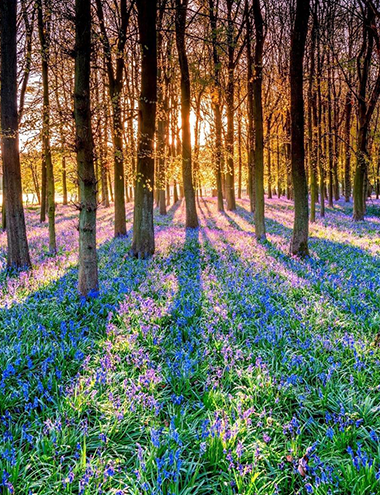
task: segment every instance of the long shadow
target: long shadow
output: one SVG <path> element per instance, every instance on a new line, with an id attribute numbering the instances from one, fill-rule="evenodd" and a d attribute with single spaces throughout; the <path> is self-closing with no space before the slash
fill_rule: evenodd
<path id="1" fill-rule="evenodd" d="M 167 210 L 167 215 L 161 215 L 158 208 L 154 208 L 154 215 L 155 225 L 157 229 L 159 229 L 174 225 L 174 218 L 175 214 L 180 210 L 183 204 L 183 200 L 179 200 L 170 206 Z M 179 227 L 184 227 L 184 224 L 181 222 L 176 222 L 175 225 Z"/>
<path id="2" fill-rule="evenodd" d="M 211 229 L 222 230 L 217 225 L 215 220 L 214 220 L 210 210 L 205 199 L 197 198 L 197 201 L 198 209 L 202 216 L 205 223 L 206 227 Z"/>
<path id="3" fill-rule="evenodd" d="M 29 423 L 38 418 L 42 429 L 44 420 L 52 417 L 52 410 L 59 414 L 59 398 L 64 397 L 67 388 L 86 359 L 98 352 L 98 342 L 105 334 L 109 314 L 114 313 L 125 294 L 137 289 L 139 285 L 148 275 L 150 263 L 126 258 L 129 248 L 129 241 L 118 239 L 103 244 L 99 250 L 101 293 L 99 297 L 86 302 L 78 297 L 76 292 L 77 268 L 70 269 L 63 277 L 27 297 L 23 303 L 0 309 L 0 334 L 5 344 L 0 355 L 0 417 L 5 418 L 0 425 L 0 435 L 7 440 L 4 449 L 16 448 L 15 456 L 32 448 L 27 438 Z M 242 319 L 249 345 L 264 339 L 273 344 L 293 332 L 292 328 L 279 328 L 272 322 L 286 304 L 287 294 L 279 290 L 280 278 L 275 274 L 269 281 L 258 260 L 253 274 L 250 263 L 222 237 L 222 231 L 216 230 L 225 247 L 222 251 L 215 248 L 205 229 L 187 230 L 183 247 L 171 258 L 178 283 L 178 289 L 170 311 L 167 337 L 174 346 L 167 361 L 170 384 L 175 393 L 192 399 L 204 389 L 204 384 L 191 382 L 201 359 L 201 341 L 206 327 L 202 317 L 205 293 L 202 284 L 202 271 L 210 262 L 223 278 L 218 282 L 228 289 L 230 310 L 237 323 Z M 330 294 L 332 284 L 340 285 L 347 291 L 356 290 L 348 304 L 354 304 L 362 280 L 367 278 L 369 266 L 373 268 L 369 282 L 374 284 L 370 289 L 374 294 L 379 288 L 378 276 L 380 260 L 351 245 L 313 238 L 310 243 L 320 259 L 297 260 L 288 256 L 273 243 L 267 242 L 264 246 L 268 254 L 315 285 L 311 288 L 315 293 Z M 340 268 L 350 270 L 346 259 L 361 259 L 364 265 L 351 271 L 354 278 L 350 282 L 342 279 L 342 275 L 329 268 L 329 258 L 323 256 L 328 251 L 334 254 L 334 263 Z M 369 291 L 352 307 L 340 307 L 352 315 L 356 310 L 367 316 L 378 308 Z M 269 230 L 288 235 L 292 230 L 273 220 L 268 223 Z M 240 280 L 235 274 L 235 268 L 243 262 L 246 269 Z M 14 433 L 14 425 L 22 423 L 22 439 Z M 252 294 L 252 304 L 241 298 L 242 291 Z M 252 221 L 252 216 L 242 207 L 239 211 Z M 337 292 L 333 303 L 339 303 L 339 290 Z M 348 256 L 338 257 L 339 250 Z M 201 247 L 200 234 L 205 239 Z"/>
<path id="4" fill-rule="evenodd" d="M 268 240 L 262 244 L 268 255 L 282 264 L 285 268 L 310 285 L 310 289 L 332 301 L 334 305 L 338 305 L 341 311 L 368 323 L 369 318 L 375 313 L 380 312 L 380 304 L 373 295 L 380 290 L 380 282 L 376 276 L 380 268 L 380 257 L 369 253 L 367 250 L 342 242 L 337 242 L 327 239 L 311 236 L 309 240 L 311 256 L 304 259 L 300 259 L 290 256 L 288 251 L 281 250 L 275 242 Z M 284 238 L 288 245 L 292 233 L 292 229 L 273 219 L 266 217 L 267 232 Z M 253 224 L 252 214 L 243 206 L 238 205 L 236 212 L 248 223 Z"/>
<path id="5" fill-rule="evenodd" d="M 87 301 L 79 297 L 77 291 L 78 267 L 71 268 L 60 278 L 44 286 L 43 280 L 33 279 L 39 275 L 32 272 L 19 275 L 26 278 L 26 284 L 43 286 L 25 298 L 21 303 L 13 302 L 0 309 L 0 337 L 2 342 L 0 356 L 0 433 L 3 442 L 0 448 L 0 472 L 6 469 L 9 474 L 20 482 L 22 475 L 17 475 L 19 469 L 26 470 L 25 457 L 37 447 L 45 421 L 53 421 L 62 414 L 62 406 L 68 391 L 81 367 L 98 351 L 98 341 L 104 339 L 110 314 L 114 314 L 126 294 L 137 288 L 147 275 L 150 262 L 140 262 L 128 257 L 129 242 L 125 238 L 108 241 L 98 249 L 100 284 L 100 295 Z M 0 474 L 0 487 L 2 482 Z"/>
<path id="6" fill-rule="evenodd" d="M 170 324 L 168 335 L 171 345 L 166 346 L 173 349 L 172 353 L 167 361 L 168 367 L 168 375 L 171 386 L 175 393 L 185 397 L 194 393 L 190 384 L 191 378 L 195 371 L 196 364 L 199 360 L 197 341 L 199 337 L 200 320 L 202 316 L 202 304 L 203 298 L 202 277 L 200 235 L 200 228 L 196 229 L 187 229 L 183 247 L 172 260 L 178 283 L 178 287 L 176 295 L 169 312 Z"/>

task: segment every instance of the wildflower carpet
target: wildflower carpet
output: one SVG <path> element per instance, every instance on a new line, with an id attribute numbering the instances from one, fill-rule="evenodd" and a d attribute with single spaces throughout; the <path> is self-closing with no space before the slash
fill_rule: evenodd
<path id="1" fill-rule="evenodd" d="M 130 237 L 112 240 L 112 210 L 99 209 L 98 235 L 101 286 L 99 295 L 85 302 L 76 295 L 77 251 L 76 211 L 61 207 L 57 218 L 59 254 L 53 258 L 47 254 L 47 227 L 39 224 L 37 210 L 27 212 L 28 232 L 34 267 L 31 272 L 7 274 L 5 270 L 6 233 L 0 234 L 0 493 L 21 495 L 54 494 L 180 495 L 365 494 L 380 494 L 380 352 L 373 343 L 380 328 L 380 205 L 369 206 L 367 222 L 354 225 L 349 218 L 353 206 L 340 203 L 311 228 L 311 257 L 301 261 L 287 255 L 292 224 L 292 204 L 285 200 L 267 200 L 268 240 L 260 245 L 255 241 L 253 223 L 247 200 L 241 200 L 235 213 L 217 214 L 214 199 L 198 199 L 201 228 L 185 232 L 183 203 L 172 207 L 167 217 L 156 216 L 157 254 L 148 262 L 129 258 Z M 132 226 L 132 207 L 128 211 L 128 227 Z"/>

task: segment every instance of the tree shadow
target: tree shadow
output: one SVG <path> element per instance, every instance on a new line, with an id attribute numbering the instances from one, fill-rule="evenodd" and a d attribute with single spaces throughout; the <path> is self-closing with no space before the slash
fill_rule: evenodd
<path id="1" fill-rule="evenodd" d="M 195 364 L 199 359 L 196 342 L 199 336 L 200 321 L 202 317 L 203 290 L 202 283 L 202 257 L 200 241 L 200 228 L 197 229 L 186 229 L 184 246 L 171 259 L 178 284 L 176 294 L 169 311 L 169 318 L 170 324 L 167 337 L 170 341 L 171 354 L 167 362 L 168 367 L 167 371 L 171 386 L 177 395 L 186 396 L 191 391 L 190 380 L 195 371 Z"/>

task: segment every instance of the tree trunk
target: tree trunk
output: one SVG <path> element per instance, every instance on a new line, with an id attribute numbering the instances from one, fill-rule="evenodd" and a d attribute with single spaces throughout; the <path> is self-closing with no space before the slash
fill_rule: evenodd
<path id="1" fill-rule="evenodd" d="M 2 0 L 0 12 L 1 64 L 1 108 L 2 154 L 4 177 L 4 193 L 7 228 L 7 240 L 8 244 L 7 267 L 29 268 L 31 264 L 29 254 L 22 198 L 22 191 L 19 149 L 17 100 L 17 30 L 16 26 L 17 4 L 16 0 Z"/>
<path id="2" fill-rule="evenodd" d="M 311 34 L 310 57 L 309 88 L 308 86 L 308 128 L 309 150 L 310 180 L 310 221 L 315 223 L 316 217 L 316 198 L 317 194 L 316 175 L 316 152 L 317 148 L 316 135 L 315 131 L 317 127 L 317 108 L 316 93 L 314 89 L 315 63 L 316 28 L 316 11 L 314 17 L 313 26 Z"/>
<path id="3" fill-rule="evenodd" d="M 49 251 L 52 255 L 56 253 L 55 212 L 55 189 L 53 167 L 50 143 L 50 110 L 49 87 L 49 53 L 50 49 L 49 30 L 49 21 L 44 20 L 44 9 L 42 0 L 37 0 L 38 18 L 39 36 L 41 47 L 42 69 L 43 95 L 43 116 L 42 135 L 43 159 L 46 169 L 46 187 L 49 233 Z M 51 7 L 47 4 L 45 7 L 45 11 Z M 51 12 L 45 12 L 46 16 L 50 16 Z"/>
<path id="4" fill-rule="evenodd" d="M 235 51 L 234 36 L 234 25 L 232 17 L 232 0 L 227 0 L 227 32 L 228 54 L 227 84 L 226 95 L 227 117 L 226 154 L 227 152 L 227 168 L 225 176 L 226 204 L 227 210 L 232 211 L 236 209 L 235 190 L 234 156 L 234 113 L 235 109 L 234 94 L 234 78 L 235 66 L 234 55 Z"/>
<path id="5" fill-rule="evenodd" d="M 277 132 L 277 195 L 280 200 L 281 197 L 281 171 L 280 152 L 280 148 L 279 129 Z"/>
<path id="6" fill-rule="evenodd" d="M 327 102 L 328 130 L 327 128 L 328 136 L 328 203 L 330 207 L 333 207 L 333 165 L 334 161 L 333 152 L 333 139 L 332 116 L 331 86 L 332 84 L 331 76 L 330 57 L 328 56 L 327 60 L 328 68 L 327 91 Z"/>
<path id="7" fill-rule="evenodd" d="M 354 206 L 353 217 L 354 221 L 360 221 L 364 220 L 366 205 L 365 179 L 367 171 L 367 138 L 368 130 L 365 124 L 359 127 L 358 138 L 357 161 L 356 170 L 354 180 L 354 187 L 353 192 Z"/>
<path id="8" fill-rule="evenodd" d="M 41 202 L 40 217 L 40 221 L 41 223 L 45 222 L 46 218 L 47 204 L 47 168 L 46 164 L 45 153 L 42 154 L 41 171 Z"/>
<path id="9" fill-rule="evenodd" d="M 153 215 L 154 167 L 154 141 L 157 92 L 157 57 L 156 34 L 156 1 L 153 7 L 150 0 L 137 0 L 139 33 L 141 46 L 141 93 L 139 101 L 139 121 L 138 144 L 137 175 L 135 193 L 133 240 L 131 254 L 136 257 L 144 259 L 154 254 L 155 247 Z"/>
<path id="10" fill-rule="evenodd" d="M 126 235 L 125 193 L 124 164 L 123 150 L 122 129 L 123 126 L 121 115 L 121 91 L 122 85 L 120 81 L 120 85 L 116 83 L 114 88 L 110 89 L 111 93 L 113 113 L 113 123 L 112 127 L 113 133 L 114 155 L 114 196 L 115 218 L 114 233 L 115 237 Z"/>
<path id="11" fill-rule="evenodd" d="M 194 188 L 193 184 L 191 142 L 190 119 L 190 107 L 191 103 L 190 90 L 190 76 L 185 41 L 185 35 L 186 23 L 188 0 L 176 0 L 176 41 L 181 73 L 181 106 L 182 128 L 182 160 L 183 182 L 184 191 L 186 206 L 186 228 L 197 228 L 199 224 L 197 215 Z"/>
<path id="12" fill-rule="evenodd" d="M 380 145 L 378 149 L 376 168 L 375 179 L 375 187 L 376 199 L 379 199 L 380 191 Z"/>
<path id="13" fill-rule="evenodd" d="M 256 34 L 256 39 L 254 61 L 253 96 L 253 111 L 255 131 L 255 144 L 254 161 L 255 165 L 254 172 L 255 200 L 255 209 L 254 214 L 256 239 L 260 241 L 265 240 L 266 236 L 265 229 L 265 215 L 264 192 L 264 140 L 263 117 L 262 94 L 263 62 L 264 32 L 264 28 L 260 5 L 260 0 L 253 0 L 253 10 Z M 248 23 L 249 16 L 247 16 L 247 25 Z"/>
<path id="14" fill-rule="evenodd" d="M 272 164 L 271 143 L 271 119 L 268 119 L 267 126 L 267 134 L 266 138 L 267 142 L 267 163 L 268 183 L 268 199 L 272 199 Z"/>
<path id="15" fill-rule="evenodd" d="M 124 168 L 123 133 L 124 123 L 123 124 L 121 102 L 123 83 L 124 61 L 124 52 L 126 40 L 126 32 L 129 16 L 127 9 L 126 0 L 120 0 L 120 21 L 117 42 L 117 48 L 116 63 L 113 65 L 111 45 L 106 30 L 104 18 L 102 0 L 96 0 L 96 8 L 99 21 L 109 82 L 109 93 L 112 110 L 112 134 L 114 150 L 114 200 L 115 216 L 114 233 L 115 237 L 126 235 L 125 189 Z"/>
<path id="16" fill-rule="evenodd" d="M 293 234 L 290 248 L 291 254 L 302 256 L 308 255 L 308 222 L 309 218 L 308 199 L 308 191 L 304 160 L 305 156 L 304 143 L 304 113 L 303 90 L 303 64 L 305 45 L 308 27 L 309 9 L 310 0 L 297 0 L 296 15 L 291 41 L 290 70 L 291 102 L 291 156 L 292 174 L 294 197 L 294 206 L 295 210 Z"/>
<path id="17" fill-rule="evenodd" d="M 255 164 L 254 160 L 255 146 L 254 112 L 254 91 L 253 78 L 254 80 L 253 69 L 254 61 L 253 59 L 251 43 L 247 42 L 246 46 L 247 60 L 247 106 L 248 128 L 248 143 L 247 147 L 248 165 L 248 179 L 250 206 L 251 213 L 255 211 L 255 183 L 254 179 L 255 173 Z M 248 0 L 247 0 L 245 7 L 246 24 L 247 36 L 247 40 L 252 39 L 252 29 L 249 15 Z"/>
<path id="18" fill-rule="evenodd" d="M 345 158 L 344 169 L 345 201 L 349 202 L 351 194 L 351 149 L 350 145 L 351 141 L 351 122 L 352 104 L 352 100 L 350 91 L 347 91 L 346 97 L 345 110 Z"/>
<path id="19" fill-rule="evenodd" d="M 67 179 L 66 156 L 66 143 L 64 131 L 64 118 L 58 90 L 59 86 L 58 79 L 58 74 L 56 70 L 55 75 L 55 89 L 56 103 L 58 111 L 59 119 L 58 125 L 60 137 L 60 141 L 61 149 L 60 149 L 62 164 L 62 187 L 63 205 L 67 205 L 68 201 L 67 184 Z"/>
<path id="20" fill-rule="evenodd" d="M 363 37 L 361 49 L 357 61 L 357 65 L 358 81 L 359 85 L 357 93 L 358 97 L 358 123 L 357 146 L 357 160 L 353 192 L 354 205 L 353 212 L 353 221 L 363 221 L 366 209 L 367 185 L 368 152 L 367 145 L 370 122 L 380 94 L 380 68 L 378 68 L 377 75 L 370 94 L 368 96 L 368 81 L 371 75 L 371 66 L 374 65 L 373 59 L 374 47 L 378 52 L 378 45 L 379 33 L 376 26 L 376 17 L 377 13 L 371 2 L 366 2 L 363 11 Z"/>
<path id="21" fill-rule="evenodd" d="M 91 124 L 90 87 L 91 30 L 91 0 L 76 0 L 75 4 L 76 14 L 75 81 L 74 108 L 76 128 L 76 143 L 78 174 L 80 193 L 79 244 L 79 272 L 78 289 L 80 294 L 85 297 L 98 292 L 98 273 L 96 243 L 96 212 L 97 208 L 96 197 L 96 181 L 94 168 L 93 145 L 93 140 Z"/>

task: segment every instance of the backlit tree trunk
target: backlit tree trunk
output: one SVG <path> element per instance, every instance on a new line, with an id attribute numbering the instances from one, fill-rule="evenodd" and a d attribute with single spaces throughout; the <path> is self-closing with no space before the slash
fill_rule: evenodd
<path id="1" fill-rule="evenodd" d="M 79 272 L 78 289 L 80 294 L 86 297 L 98 291 L 98 275 L 96 241 L 96 212 L 97 208 L 96 195 L 96 180 L 94 167 L 93 146 L 93 140 L 91 124 L 90 89 L 91 28 L 91 0 L 76 0 L 75 4 L 76 12 L 75 82 L 75 92 L 74 96 L 76 131 L 76 143 L 78 175 L 80 194 L 79 243 Z"/>
<path id="2" fill-rule="evenodd" d="M 157 92 L 157 57 L 156 34 L 156 2 L 149 0 L 137 0 L 138 20 L 141 48 L 141 93 L 139 101 L 139 121 L 138 144 L 137 172 L 135 192 L 133 239 L 131 255 L 144 259 L 154 254 L 155 249 L 153 215 L 154 162 L 154 141 Z"/>
<path id="3" fill-rule="evenodd" d="M 228 52 L 227 83 L 226 96 L 227 118 L 226 150 L 227 154 L 227 168 L 225 176 L 226 202 L 227 210 L 236 210 L 235 189 L 234 156 L 234 115 L 235 107 L 234 89 L 235 81 L 234 83 L 235 62 L 234 57 L 235 51 L 234 28 L 234 24 L 232 16 L 232 10 L 233 0 L 227 0 L 227 34 Z"/>
<path id="4" fill-rule="evenodd" d="M 185 42 L 186 19 L 187 15 L 188 0 L 176 0 L 176 41 L 180 67 L 181 71 L 181 106 L 182 128 L 182 160 L 183 182 L 184 191 L 186 206 L 186 228 L 197 228 L 199 224 L 196 208 L 194 185 L 193 184 L 192 159 L 190 121 L 191 96 L 190 91 L 190 79 L 188 61 Z"/>
<path id="5" fill-rule="evenodd" d="M 254 174 L 255 200 L 255 209 L 254 214 L 256 239 L 260 241 L 266 239 L 265 226 L 264 183 L 264 146 L 263 123 L 262 90 L 263 64 L 264 31 L 263 20 L 260 5 L 260 0 L 253 0 L 253 8 L 256 39 L 254 61 L 254 69 L 253 90 L 254 104 L 253 108 L 254 114 L 255 138 L 255 146 L 254 159 L 255 163 Z"/>
<path id="6" fill-rule="evenodd" d="M 55 212 L 55 190 L 53 166 L 51 153 L 50 140 L 50 108 L 49 85 L 49 77 L 50 27 L 51 6 L 48 2 L 43 4 L 43 0 L 37 0 L 39 37 L 41 48 L 42 70 L 43 96 L 43 115 L 42 136 L 43 158 L 43 165 L 46 169 L 46 191 L 49 231 L 49 253 L 56 254 Z"/>
<path id="7" fill-rule="evenodd" d="M 305 45 L 308 28 L 309 8 L 309 0 L 297 0 L 295 24 L 292 32 L 290 62 L 291 111 L 291 159 L 295 214 L 293 232 L 290 249 L 291 254 L 302 256 L 308 255 L 308 234 L 309 228 L 308 223 L 309 219 L 308 196 L 308 191 L 304 160 L 305 156 L 304 143 L 304 113 L 303 90 L 303 64 Z"/>
<path id="8" fill-rule="evenodd" d="M 17 39 L 16 18 L 17 4 L 15 0 L 2 0 L 0 7 L 1 66 L 1 103 L 2 155 L 5 189 L 4 193 L 7 222 L 7 240 L 8 244 L 7 263 L 8 267 L 27 268 L 31 266 L 28 247 L 22 197 L 21 172 L 20 166 L 19 145 L 17 99 Z"/>
<path id="9" fill-rule="evenodd" d="M 222 186 L 222 104 L 220 72 L 221 72 L 221 66 L 217 42 L 217 10 L 215 9 L 214 0 L 209 0 L 209 11 L 212 40 L 213 64 L 213 74 L 215 90 L 215 93 L 212 100 L 215 126 L 215 167 L 216 181 L 217 195 L 218 211 L 223 212 L 224 208 Z"/>

